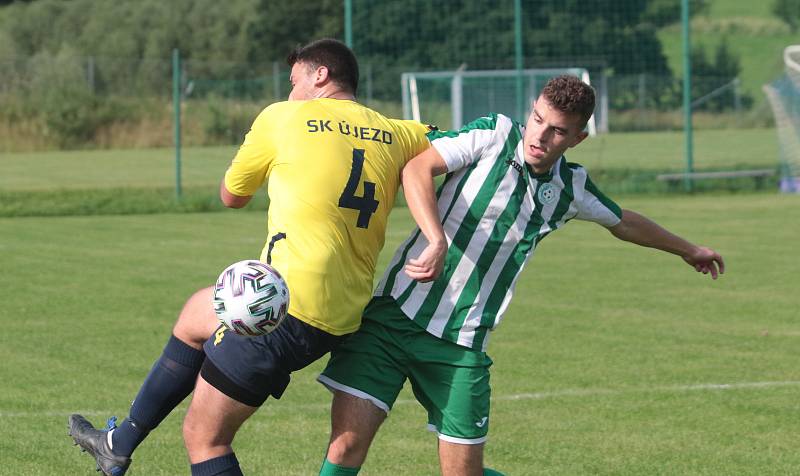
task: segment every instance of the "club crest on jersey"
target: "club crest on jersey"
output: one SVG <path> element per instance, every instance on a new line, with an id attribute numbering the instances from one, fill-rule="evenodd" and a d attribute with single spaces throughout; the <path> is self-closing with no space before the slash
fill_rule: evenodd
<path id="1" fill-rule="evenodd" d="M 544 183 L 539 186 L 537 194 L 538 200 L 543 204 L 549 204 L 556 200 L 557 196 L 557 190 L 555 186 L 550 183 Z"/>

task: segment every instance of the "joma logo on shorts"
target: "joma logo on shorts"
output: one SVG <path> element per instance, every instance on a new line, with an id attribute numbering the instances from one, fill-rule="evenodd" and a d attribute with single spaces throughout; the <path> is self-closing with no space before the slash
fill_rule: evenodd
<path id="1" fill-rule="evenodd" d="M 476 422 L 475 423 L 476 426 L 480 428 L 481 428 L 487 423 L 488 419 L 488 417 L 483 417 L 480 421 Z"/>

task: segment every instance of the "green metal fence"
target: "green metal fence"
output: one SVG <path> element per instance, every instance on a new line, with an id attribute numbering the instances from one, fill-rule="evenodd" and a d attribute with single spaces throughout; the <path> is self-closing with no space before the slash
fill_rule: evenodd
<path id="1" fill-rule="evenodd" d="M 412 108 L 403 102 L 404 74 L 416 74 L 419 119 L 449 127 L 458 124 L 453 115 L 458 112 L 463 121 L 493 110 L 524 120 L 539 80 L 530 80 L 526 71 L 584 71 L 600 97 L 594 123 L 598 134 L 615 133 L 683 131 L 691 120 L 694 129 L 739 129 L 773 125 L 773 116 L 760 87 L 781 74 L 780 51 L 792 35 L 778 19 L 726 17 L 718 0 L 603 0 L 592 2 L 573 0 L 454 0 L 442 3 L 425 0 L 345 0 L 303 7 L 306 15 L 327 15 L 323 18 L 305 17 L 309 32 L 298 28 L 282 41 L 288 45 L 306 42 L 320 29 L 321 24 L 338 24 L 339 36 L 351 44 L 362 66 L 360 101 L 392 117 L 410 116 Z M 173 146 L 179 138 L 182 146 L 239 143 L 253 118 L 265 105 L 285 98 L 289 91 L 288 68 L 280 54 L 258 55 L 260 36 L 242 41 L 242 32 L 231 28 L 237 47 L 228 57 L 210 58 L 203 50 L 205 32 L 196 30 L 194 38 L 175 34 L 182 58 L 177 75 L 168 49 L 159 60 L 84 54 L 78 47 L 44 49 L 31 56 L 0 55 L 0 151 L 16 150 L 18 138 L 33 147 L 146 147 Z M 690 153 L 688 135 L 677 135 L 670 172 L 685 170 Z M 271 3 L 257 0 L 234 0 L 237 11 L 268 12 L 279 8 Z M 460 85 L 463 102 L 455 108 L 452 95 Z M 180 111 L 180 129 L 172 126 Z M 251 19 L 241 24 L 249 29 L 255 22 Z M 692 31 L 691 48 L 684 38 Z M 693 167 L 704 168 L 701 157 Z M 691 83 L 684 72 L 691 67 Z"/>

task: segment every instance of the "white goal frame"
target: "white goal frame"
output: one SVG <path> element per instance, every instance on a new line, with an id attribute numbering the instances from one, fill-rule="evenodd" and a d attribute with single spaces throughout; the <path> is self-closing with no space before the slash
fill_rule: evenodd
<path id="1" fill-rule="evenodd" d="M 403 118 L 421 121 L 418 84 L 418 80 L 432 79 L 445 80 L 450 79 L 451 128 L 456 130 L 464 125 L 463 108 L 464 99 L 462 86 L 464 78 L 512 78 L 522 75 L 525 87 L 525 118 L 530 112 L 530 108 L 544 83 L 536 79 L 544 77 L 551 77 L 563 74 L 571 74 L 578 77 L 585 83 L 591 85 L 589 74 L 585 68 L 561 68 L 539 69 L 509 70 L 487 70 L 465 71 L 463 67 L 456 70 L 428 72 L 406 72 L 401 75 Z M 594 113 L 587 124 L 587 130 L 591 136 L 595 136 L 598 130 Z M 597 107 L 601 109 L 600 116 L 607 117 L 608 101 L 601 97 L 597 101 Z M 501 111 L 485 111 L 488 113 Z"/>
<path id="2" fill-rule="evenodd" d="M 769 84 L 764 85 L 763 89 L 773 110 L 780 148 L 781 160 L 781 191 L 792 193 L 800 193 L 800 45 L 790 45 L 784 49 L 783 57 L 785 65 L 786 77 Z M 791 97 L 788 102 L 781 90 L 775 85 L 782 81 L 782 89 L 793 88 L 797 97 L 793 102 Z"/>

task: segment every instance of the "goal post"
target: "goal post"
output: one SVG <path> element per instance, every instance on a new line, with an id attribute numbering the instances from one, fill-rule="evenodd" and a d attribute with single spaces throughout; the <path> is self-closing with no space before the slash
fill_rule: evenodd
<path id="1" fill-rule="evenodd" d="M 774 115 L 779 145 L 781 178 L 780 190 L 789 193 L 800 193 L 800 45 L 792 45 L 784 49 L 784 59 L 786 74 L 782 77 L 763 87 Z"/>
<path id="2" fill-rule="evenodd" d="M 401 75 L 403 110 L 404 118 L 417 120 L 458 129 L 470 120 L 492 112 L 501 113 L 520 121 L 525 121 L 530 111 L 530 107 L 547 81 L 556 75 L 569 74 L 579 77 L 586 84 L 591 84 L 588 70 L 580 68 L 523 69 L 468 71 L 462 67 L 456 70 L 427 72 L 406 72 Z M 595 135 L 598 130 L 596 116 L 607 117 L 607 102 L 602 99 L 602 91 L 596 105 L 598 109 L 588 122 L 587 129 L 590 135 Z M 524 117 L 516 117 L 519 103 L 516 92 L 516 85 L 520 75 L 522 76 L 525 107 Z"/>

